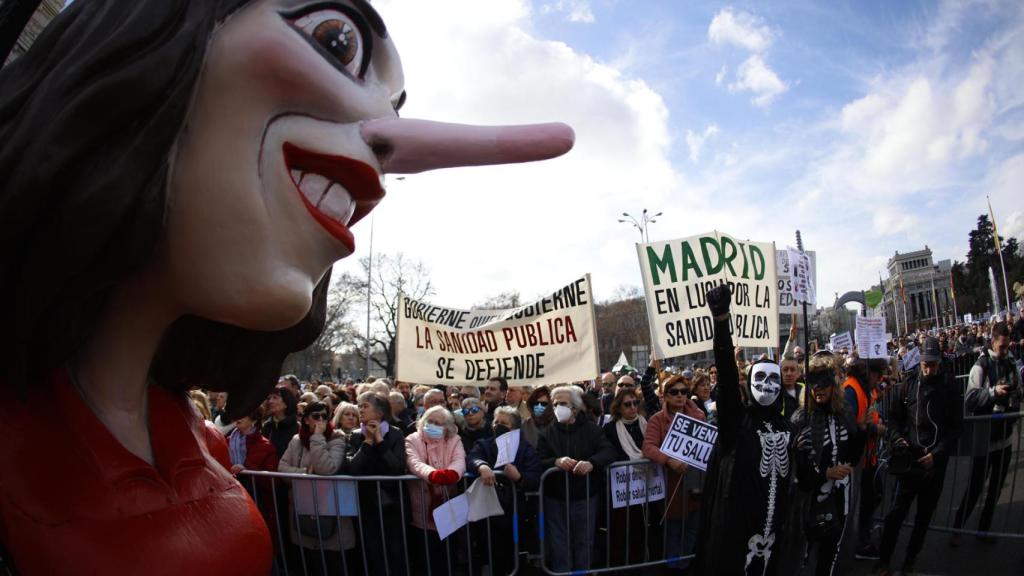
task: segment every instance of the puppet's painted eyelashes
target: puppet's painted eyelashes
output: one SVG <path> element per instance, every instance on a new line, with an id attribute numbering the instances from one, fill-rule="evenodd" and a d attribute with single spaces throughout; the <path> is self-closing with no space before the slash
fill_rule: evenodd
<path id="1" fill-rule="evenodd" d="M 362 78 L 369 60 L 368 46 L 364 47 L 364 38 L 360 26 L 349 16 L 339 10 L 321 9 L 295 18 L 292 23 L 310 38 L 342 67 L 355 77 Z"/>

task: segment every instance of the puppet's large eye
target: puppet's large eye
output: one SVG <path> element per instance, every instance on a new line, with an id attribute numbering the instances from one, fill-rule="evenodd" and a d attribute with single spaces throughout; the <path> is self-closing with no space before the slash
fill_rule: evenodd
<path id="1" fill-rule="evenodd" d="M 369 46 L 364 47 L 364 37 L 361 27 L 348 15 L 336 9 L 320 9 L 295 18 L 292 23 L 310 37 L 314 43 L 325 51 L 343 68 L 357 78 L 362 78 L 369 59 Z"/>

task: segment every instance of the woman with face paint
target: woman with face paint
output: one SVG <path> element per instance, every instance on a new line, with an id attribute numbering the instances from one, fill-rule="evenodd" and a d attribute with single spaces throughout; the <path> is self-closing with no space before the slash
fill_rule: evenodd
<path id="1" fill-rule="evenodd" d="M 840 549 L 846 533 L 846 523 L 851 511 L 853 466 L 859 458 L 863 442 L 852 419 L 848 413 L 831 358 L 824 356 L 815 356 L 810 361 L 807 383 L 811 390 L 812 401 L 792 415 L 796 434 L 796 472 L 799 491 L 793 507 L 799 510 L 793 517 L 803 524 L 802 534 L 806 536 L 807 543 L 802 563 L 806 564 L 816 549 L 815 575 L 820 576 L 839 574 Z M 795 526 L 791 526 L 790 535 L 795 541 L 800 539 Z"/>
<path id="2" fill-rule="evenodd" d="M 431 511 L 458 494 L 458 483 L 466 471 L 466 455 L 452 415 L 444 406 L 434 406 L 425 411 L 416 424 L 417 431 L 405 439 L 405 448 L 408 470 L 423 481 L 414 483 L 409 486 L 411 522 L 415 530 L 411 531 L 408 540 L 413 549 L 422 551 L 413 555 L 411 561 L 414 566 L 429 560 L 431 574 L 446 574 L 453 558 L 449 559 L 447 553 L 448 549 L 438 537 L 436 525 Z"/>
<path id="3" fill-rule="evenodd" d="M 760 359 L 749 366 L 748 403 L 741 401 L 740 382 L 730 330 L 729 306 L 732 294 L 726 284 L 708 291 L 707 300 L 714 323 L 714 351 L 719 383 L 717 387 L 718 434 L 705 480 L 702 504 L 701 527 L 696 556 L 696 573 L 708 575 L 733 575 L 762 576 L 778 574 L 783 529 L 789 484 L 792 476 L 791 451 L 793 436 L 790 422 L 783 416 L 781 373 L 778 364 Z"/>

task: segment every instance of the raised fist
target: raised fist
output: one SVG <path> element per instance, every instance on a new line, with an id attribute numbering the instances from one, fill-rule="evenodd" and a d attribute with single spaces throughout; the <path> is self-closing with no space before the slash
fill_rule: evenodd
<path id="1" fill-rule="evenodd" d="M 728 313 L 730 304 L 731 294 L 728 284 L 724 284 L 714 288 L 707 293 L 706 297 L 709 308 L 713 317 L 718 317 Z"/>

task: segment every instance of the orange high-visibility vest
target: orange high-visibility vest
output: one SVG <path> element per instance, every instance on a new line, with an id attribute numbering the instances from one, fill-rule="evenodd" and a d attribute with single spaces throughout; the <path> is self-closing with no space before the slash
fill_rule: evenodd
<path id="1" fill-rule="evenodd" d="M 846 379 L 843 383 L 844 390 L 852 387 L 856 394 L 858 406 L 856 418 L 858 427 L 866 425 L 869 417 L 871 422 L 877 426 L 880 422 L 880 418 L 878 410 L 872 408 L 878 399 L 877 390 L 872 390 L 870 400 L 859 382 L 851 376 Z M 875 466 L 877 463 L 877 439 L 869 438 L 866 444 L 863 465 Z"/>

